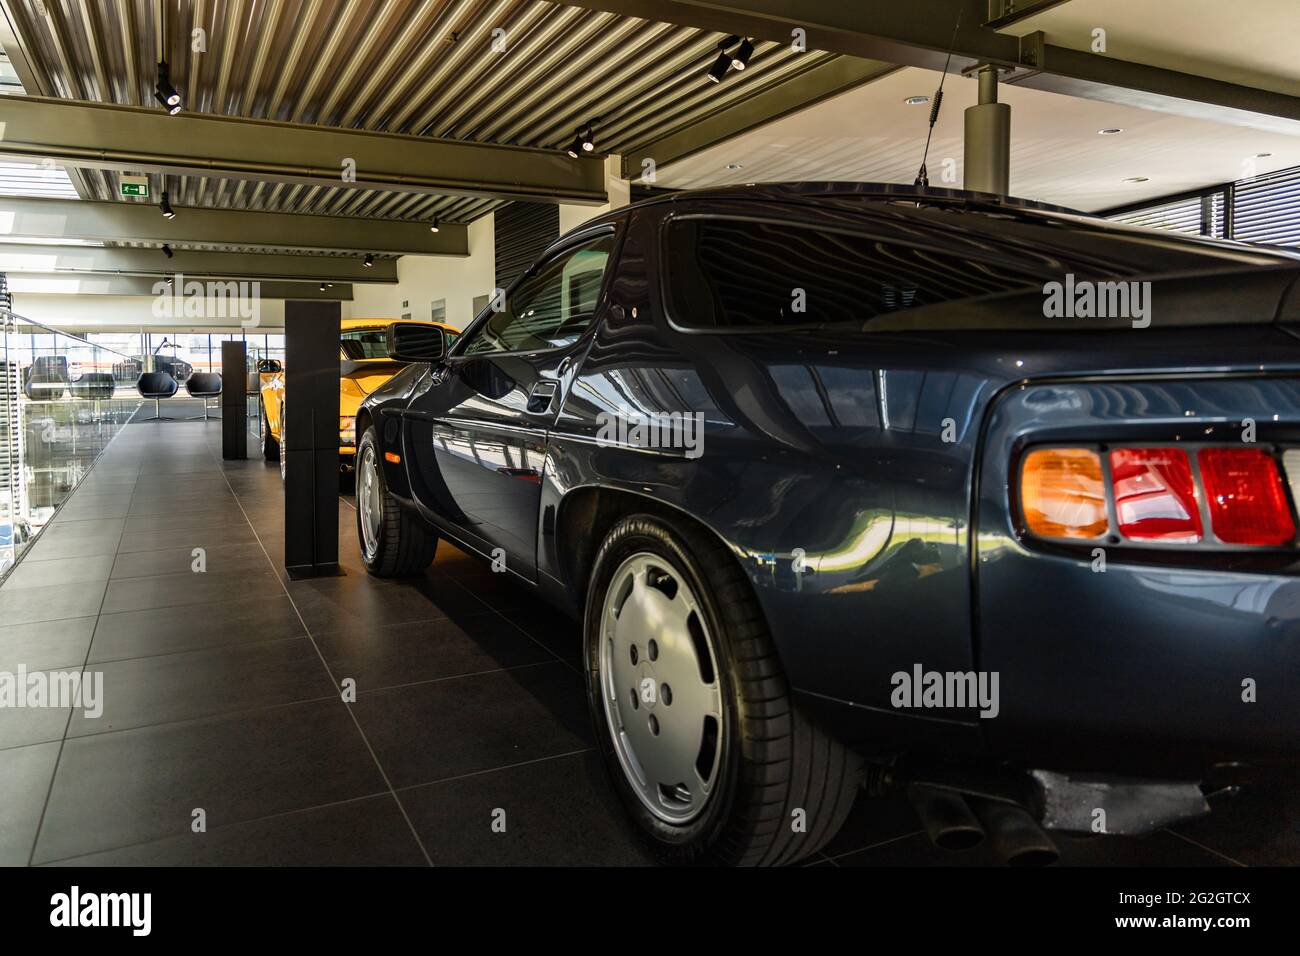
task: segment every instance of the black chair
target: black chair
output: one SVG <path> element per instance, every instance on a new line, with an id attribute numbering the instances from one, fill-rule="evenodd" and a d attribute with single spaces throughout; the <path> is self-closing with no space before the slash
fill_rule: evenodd
<path id="1" fill-rule="evenodd" d="M 220 395 L 222 391 L 222 379 L 220 374 L 211 372 L 194 372 L 188 377 L 185 388 L 190 397 L 202 399 L 204 410 L 203 419 L 208 420 L 208 399 Z"/>
<path id="2" fill-rule="evenodd" d="M 74 398 L 86 400 L 112 399 L 115 389 L 115 382 L 112 374 L 104 372 L 85 372 L 78 381 L 71 383 L 71 391 Z"/>
<path id="3" fill-rule="evenodd" d="M 155 400 L 155 413 L 154 420 L 173 420 L 160 416 L 160 400 L 174 396 L 179 387 L 175 379 L 168 372 L 156 371 L 141 374 L 136 383 L 137 390 L 142 398 Z"/>
<path id="4" fill-rule="evenodd" d="M 66 356 L 39 356 L 34 359 L 32 364 L 25 372 L 24 390 L 29 399 L 36 401 L 47 400 L 55 401 L 63 399 L 69 387 L 68 361 Z"/>

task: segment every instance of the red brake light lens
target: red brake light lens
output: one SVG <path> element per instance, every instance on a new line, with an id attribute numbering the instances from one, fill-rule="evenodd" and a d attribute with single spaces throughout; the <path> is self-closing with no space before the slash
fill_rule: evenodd
<path id="1" fill-rule="evenodd" d="M 1219 448 L 1200 450 L 1198 459 L 1214 534 L 1225 543 L 1261 546 L 1276 546 L 1293 542 L 1296 532 L 1285 490 L 1275 461 L 1269 454 L 1258 448 Z"/>
<path id="2" fill-rule="evenodd" d="M 1111 477 L 1119 528 L 1124 537 L 1134 540 L 1179 543 L 1196 543 L 1202 539 L 1202 525 L 1193 476 L 1185 450 L 1176 448 L 1144 448 L 1140 449 L 1118 449 L 1110 452 Z"/>

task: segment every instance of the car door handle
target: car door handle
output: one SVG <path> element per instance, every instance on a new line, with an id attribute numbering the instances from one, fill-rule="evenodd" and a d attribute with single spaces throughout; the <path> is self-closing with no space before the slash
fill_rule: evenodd
<path id="1" fill-rule="evenodd" d="M 535 383 L 529 391 L 526 409 L 530 414 L 545 414 L 550 408 L 558 387 L 555 381 L 544 380 Z"/>

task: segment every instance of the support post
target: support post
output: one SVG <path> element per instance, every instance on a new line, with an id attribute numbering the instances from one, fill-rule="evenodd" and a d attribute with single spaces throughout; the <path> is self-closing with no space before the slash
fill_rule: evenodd
<path id="1" fill-rule="evenodd" d="M 339 343 L 341 310 L 338 302 L 290 300 L 285 302 L 285 406 L 283 410 L 281 439 L 285 456 L 285 566 L 291 577 L 325 576 L 338 573 L 339 447 Z"/>
<path id="2" fill-rule="evenodd" d="M 978 105 L 967 108 L 964 115 L 964 189 L 1006 196 L 1009 191 L 1009 166 L 1011 110 L 1009 105 L 997 102 L 998 66 L 987 64 L 980 68 L 977 75 L 979 87 Z"/>
<path id="3" fill-rule="evenodd" d="M 224 460 L 244 460 L 247 456 L 246 346 L 243 340 L 221 342 L 221 365 L 222 387 L 220 399 L 222 414 L 222 456 Z"/>

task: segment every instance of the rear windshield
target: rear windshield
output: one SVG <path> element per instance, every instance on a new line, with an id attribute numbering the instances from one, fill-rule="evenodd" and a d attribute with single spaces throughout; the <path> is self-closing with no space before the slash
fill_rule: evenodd
<path id="1" fill-rule="evenodd" d="M 952 209 L 917 211 L 867 233 L 840 221 L 827 225 L 719 217 L 676 217 L 669 222 L 666 241 L 668 299 L 673 322 L 695 329 L 735 329 L 867 322 L 875 317 L 933 304 L 1020 291 L 1041 290 L 1046 282 L 1062 282 L 1067 274 L 1098 280 L 1147 273 L 1241 264 L 1234 254 L 1172 242 L 1134 230 L 1114 233 L 1070 219 L 1011 214 L 977 215 Z"/>
<path id="2" fill-rule="evenodd" d="M 388 359 L 386 329 L 381 327 L 360 329 L 343 332 L 340 338 L 341 357 L 346 360 L 357 361 L 372 359 Z M 449 330 L 445 330 L 447 347 L 454 341 L 458 334 Z"/>

